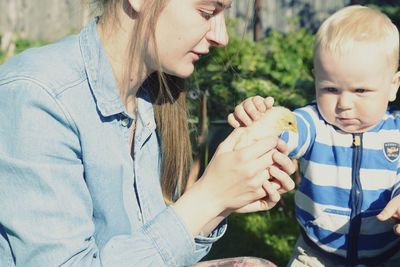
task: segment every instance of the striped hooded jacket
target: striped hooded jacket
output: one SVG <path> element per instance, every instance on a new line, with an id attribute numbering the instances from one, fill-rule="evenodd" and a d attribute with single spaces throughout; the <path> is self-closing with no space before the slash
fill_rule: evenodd
<path id="1" fill-rule="evenodd" d="M 296 210 L 296 217 L 306 237 L 323 250 L 348 259 L 353 262 L 361 258 L 367 258 L 379 255 L 396 245 L 400 240 L 393 232 L 393 224 L 389 222 L 382 222 L 376 219 L 376 215 L 382 210 L 391 199 L 400 193 L 399 157 L 400 137 L 400 116 L 395 116 L 387 112 L 380 123 L 369 131 L 359 134 L 353 134 L 345 133 L 324 121 L 318 111 L 316 103 L 308 106 L 295 110 L 298 127 L 298 134 L 284 132 L 282 139 L 288 142 L 290 157 L 299 159 L 301 182 L 295 196 Z"/>

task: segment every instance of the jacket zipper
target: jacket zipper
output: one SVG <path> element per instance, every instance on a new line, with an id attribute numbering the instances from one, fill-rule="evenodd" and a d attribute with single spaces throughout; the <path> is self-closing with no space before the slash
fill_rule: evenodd
<path id="1" fill-rule="evenodd" d="M 353 136 L 353 142 L 352 146 L 353 150 L 352 167 L 352 186 L 350 194 L 351 202 L 351 213 L 349 231 L 347 241 L 347 258 L 348 262 L 352 265 L 356 265 L 358 258 L 358 239 L 360 231 L 361 225 L 361 211 L 363 199 L 362 186 L 360 180 L 360 172 L 362 156 L 363 144 L 363 137 L 362 133 L 354 133 Z"/>

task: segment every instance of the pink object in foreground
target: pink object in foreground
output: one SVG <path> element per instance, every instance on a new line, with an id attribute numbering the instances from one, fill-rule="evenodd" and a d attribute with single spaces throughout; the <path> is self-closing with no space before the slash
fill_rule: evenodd
<path id="1" fill-rule="evenodd" d="M 251 257 L 236 257 L 234 258 L 219 259 L 208 261 L 200 262 L 196 264 L 188 266 L 191 267 L 278 267 L 275 264 L 267 260 L 261 258 Z"/>

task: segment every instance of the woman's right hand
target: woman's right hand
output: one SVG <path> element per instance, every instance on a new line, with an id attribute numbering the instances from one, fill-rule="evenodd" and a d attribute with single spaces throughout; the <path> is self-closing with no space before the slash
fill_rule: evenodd
<path id="1" fill-rule="evenodd" d="M 238 150 L 233 150 L 243 132 L 243 128 L 237 128 L 219 145 L 212 159 L 209 163 L 204 173 L 197 182 L 176 201 L 173 205 L 177 213 L 183 220 L 194 236 L 198 234 L 207 225 L 208 230 L 212 230 L 222 218 L 228 216 L 232 211 L 248 212 L 266 210 L 274 206 L 280 197 L 280 193 L 291 189 L 289 174 L 294 171 L 294 167 L 283 151 L 279 151 L 280 144 L 277 137 L 271 137 L 257 141 L 250 145 Z M 279 183 L 276 187 L 267 185 L 270 176 Z"/>
<path id="2" fill-rule="evenodd" d="M 277 165 L 284 165 L 284 171 L 278 171 L 278 179 L 281 177 L 291 180 L 285 171 L 291 172 L 290 167 L 291 161 L 276 149 L 278 145 L 278 138 L 273 137 L 255 142 L 254 144 L 239 150 L 233 151 L 236 143 L 242 133 L 243 128 L 237 128 L 219 146 L 203 175 L 199 181 L 199 185 L 209 194 L 208 199 L 212 199 L 216 209 L 224 213 L 230 212 L 241 208 L 252 203 L 255 210 L 250 209 L 248 212 L 253 211 L 266 210 L 272 208 L 280 198 L 277 186 L 268 184 L 270 176 L 269 169 L 275 162 L 275 157 L 281 160 Z M 290 187 L 285 179 L 280 183 L 286 192 Z M 282 163 L 282 158 L 286 162 Z M 281 154 L 275 156 L 273 154 Z"/>

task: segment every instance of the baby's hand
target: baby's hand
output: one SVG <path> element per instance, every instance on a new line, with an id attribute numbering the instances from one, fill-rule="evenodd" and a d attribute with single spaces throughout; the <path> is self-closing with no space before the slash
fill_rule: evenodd
<path id="1" fill-rule="evenodd" d="M 393 229 L 395 233 L 395 234 L 400 235 L 400 195 L 399 195 L 390 200 L 389 202 L 386 206 L 377 217 L 380 221 L 385 221 L 389 219 L 393 219 L 394 225 Z"/>
<path id="2" fill-rule="evenodd" d="M 274 99 L 271 97 L 264 98 L 260 96 L 253 96 L 255 97 L 250 97 L 243 101 L 243 102 L 236 106 L 234 112 L 228 115 L 228 122 L 232 127 L 237 128 L 241 126 L 247 126 L 251 125 L 253 121 L 255 121 L 259 118 L 261 114 L 269 109 L 273 106 Z"/>

